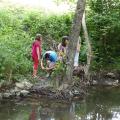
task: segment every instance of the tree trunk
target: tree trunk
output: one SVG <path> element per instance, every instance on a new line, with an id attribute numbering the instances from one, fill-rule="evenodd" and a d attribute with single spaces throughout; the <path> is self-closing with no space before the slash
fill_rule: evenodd
<path id="1" fill-rule="evenodd" d="M 79 37 L 80 31 L 82 20 L 83 15 L 85 8 L 85 0 L 78 0 L 75 14 L 72 27 L 70 37 L 70 41 L 68 47 L 67 59 L 67 63 L 66 74 L 65 81 L 68 83 L 72 82 L 73 68 L 75 54 L 77 43 Z"/>
<path id="2" fill-rule="evenodd" d="M 85 71 L 85 76 L 89 77 L 89 70 L 92 57 L 92 50 L 89 38 L 86 24 L 85 17 L 85 12 L 84 12 L 82 21 L 82 25 L 85 39 L 87 46 L 87 64 L 84 71 Z"/>

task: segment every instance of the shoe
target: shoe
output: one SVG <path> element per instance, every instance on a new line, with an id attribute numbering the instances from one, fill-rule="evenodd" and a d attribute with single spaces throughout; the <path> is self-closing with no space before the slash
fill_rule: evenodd
<path id="1" fill-rule="evenodd" d="M 35 79 L 39 77 L 37 76 L 31 76 Z"/>
<path id="2" fill-rule="evenodd" d="M 46 76 L 46 78 L 49 78 L 50 76 L 49 72 Z"/>
<path id="3" fill-rule="evenodd" d="M 47 74 L 46 77 L 47 80 L 50 80 L 51 79 L 51 75 L 49 74 Z"/>

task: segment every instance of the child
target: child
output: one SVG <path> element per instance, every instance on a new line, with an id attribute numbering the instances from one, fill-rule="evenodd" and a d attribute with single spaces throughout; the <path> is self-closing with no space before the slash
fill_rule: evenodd
<path id="1" fill-rule="evenodd" d="M 67 50 L 69 40 L 68 36 L 64 36 L 62 37 L 62 41 L 58 46 L 58 59 L 61 61 L 63 61 L 64 57 L 65 58 Z"/>
<path id="2" fill-rule="evenodd" d="M 38 69 L 39 61 L 41 58 L 42 47 L 41 46 L 42 42 L 41 44 L 42 40 L 42 35 L 40 34 L 36 34 L 35 40 L 32 45 L 32 52 L 33 66 L 33 76 L 34 78 L 37 77 L 37 73 Z"/>
<path id="3" fill-rule="evenodd" d="M 42 69 L 47 71 L 48 73 L 47 77 L 49 77 L 51 75 L 52 71 L 55 67 L 57 59 L 57 53 L 54 51 L 47 51 L 43 56 L 41 62 L 41 67 Z M 45 68 L 43 64 L 44 64 L 44 63 L 44 59 L 47 65 L 46 66 Z"/>
<path id="4" fill-rule="evenodd" d="M 74 65 L 74 69 L 77 69 L 79 60 L 80 45 L 81 40 L 80 36 L 77 43 L 76 54 L 75 52 Z"/>

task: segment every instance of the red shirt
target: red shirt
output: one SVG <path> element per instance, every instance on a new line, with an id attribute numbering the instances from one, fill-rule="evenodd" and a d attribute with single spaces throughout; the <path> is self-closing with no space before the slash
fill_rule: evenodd
<path id="1" fill-rule="evenodd" d="M 41 41 L 35 40 L 32 45 L 32 58 L 34 59 L 38 59 L 37 50 L 37 46 L 39 48 L 40 56 L 42 51 L 41 45 Z"/>

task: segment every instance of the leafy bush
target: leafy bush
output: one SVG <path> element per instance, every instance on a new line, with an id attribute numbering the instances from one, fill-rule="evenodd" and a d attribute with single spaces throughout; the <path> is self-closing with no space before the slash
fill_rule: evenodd
<path id="1" fill-rule="evenodd" d="M 118 32 L 120 31 L 120 27 L 119 16 L 120 12 L 118 8 L 119 4 L 120 5 L 118 1 L 120 0 L 108 1 L 106 2 L 102 0 L 89 0 L 89 5 L 90 9 L 87 13 L 87 23 L 90 36 L 92 42 L 92 46 L 94 54 L 94 58 L 92 66 L 93 68 L 98 69 L 118 69 L 118 66 L 117 68 L 114 66 L 116 66 L 120 63 L 116 61 L 119 61 L 120 52 L 118 52 L 120 47 L 120 35 Z"/>
<path id="2" fill-rule="evenodd" d="M 49 46 L 50 46 L 53 41 L 57 43 L 61 41 L 61 37 L 64 35 L 69 35 L 72 22 L 73 14 L 71 13 L 66 14 L 62 15 L 53 15 L 55 14 L 47 15 L 40 11 L 26 11 L 22 9 L 18 9 L 10 8 L 9 9 L 5 8 L 0 10 L 0 80 L 5 79 L 9 79 L 12 73 L 12 78 L 16 78 L 16 76 L 22 75 L 26 76 L 27 74 L 31 74 L 32 70 L 31 49 L 31 45 L 34 39 L 34 37 L 37 33 L 41 33 L 43 36 L 43 52 Z M 119 50 L 120 46 L 120 33 L 119 35 L 120 28 L 120 24 L 119 17 L 120 13 L 119 8 L 119 2 L 112 1 L 109 5 L 111 5 L 111 7 L 106 8 L 106 3 L 105 3 L 101 0 L 91 0 L 87 1 L 87 3 L 89 10 L 87 10 L 87 24 L 90 37 L 90 38 L 92 42 L 92 48 L 94 53 L 94 57 L 92 65 L 93 70 L 100 69 L 111 68 L 120 69 L 120 54 Z M 84 41 L 84 39 L 82 39 L 82 45 L 80 55 L 80 63 L 86 63 L 86 51 L 87 47 Z M 56 70 L 57 72 L 62 71 L 61 67 Z M 58 66 L 59 65 L 63 66 L 59 62 Z"/>
<path id="3" fill-rule="evenodd" d="M 18 9 L 11 10 L 9 9 L 3 9 L 1 10 L 0 11 L 0 57 L 0 78 L 3 79 L 9 79 L 9 78 L 12 73 L 12 77 L 15 78 L 17 78 L 14 76 L 23 75 L 30 74 L 32 70 L 31 50 L 31 45 L 34 39 L 34 37 L 36 34 L 37 33 L 41 33 L 43 36 L 43 49 L 44 49 L 50 45 L 48 44 L 47 46 L 46 43 L 50 43 L 47 41 L 53 40 L 60 41 L 62 36 L 64 35 L 68 35 L 70 29 L 71 23 L 72 18 L 71 20 L 72 15 L 71 14 L 59 16 L 60 15 L 46 15 L 38 11 L 36 13 L 35 11 L 31 12 L 26 11 Z"/>

